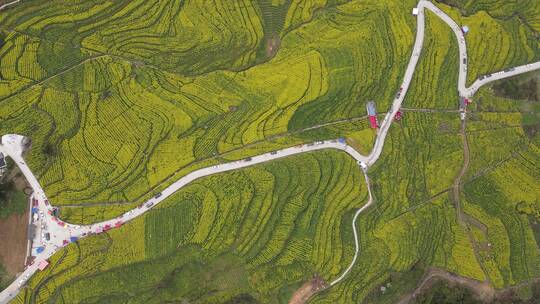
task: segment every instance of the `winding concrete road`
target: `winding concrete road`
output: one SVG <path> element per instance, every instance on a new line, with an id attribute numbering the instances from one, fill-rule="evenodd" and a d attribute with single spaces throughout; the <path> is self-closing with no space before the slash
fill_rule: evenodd
<path id="1" fill-rule="evenodd" d="M 430 10 L 451 27 L 458 41 L 460 58 L 459 65 L 458 91 L 462 97 L 471 97 L 482 86 L 493 81 L 540 69 L 540 62 L 528 64 L 492 74 L 488 77 L 476 80 L 471 87 L 466 88 L 467 70 L 468 65 L 466 42 L 459 26 L 447 15 L 429 1 L 422 0 L 418 2 L 417 28 L 416 39 L 402 85 L 382 123 L 372 151 L 367 157 L 360 154 L 341 140 L 334 140 L 293 147 L 256 156 L 242 160 L 213 166 L 194 171 L 181 178 L 161 192 L 161 194 L 149 200 L 139 207 L 127 212 L 120 217 L 92 225 L 84 226 L 68 224 L 60 221 L 51 215 L 52 209 L 42 188 L 22 157 L 23 136 L 12 134 L 3 136 L 0 146 L 0 151 L 11 158 L 19 167 L 34 191 L 32 198 L 40 212 L 39 227 L 44 227 L 41 236 L 46 232 L 50 234 L 50 240 L 43 240 L 40 236 L 40 232 L 36 234 L 35 242 L 42 246 L 43 251 L 35 254 L 36 262 L 30 265 L 26 269 L 13 283 L 0 293 L 0 303 L 6 303 L 15 297 L 25 283 L 38 269 L 38 263 L 49 258 L 60 248 L 68 244 L 73 239 L 80 238 L 100 231 L 110 229 L 129 221 L 145 213 L 186 185 L 195 180 L 207 176 L 238 169 L 293 155 L 325 149 L 337 149 L 346 152 L 358 162 L 364 173 L 368 188 L 369 198 L 368 202 L 356 212 L 352 223 L 355 242 L 355 253 L 352 261 L 340 276 L 330 283 L 335 285 L 345 278 L 356 262 L 359 252 L 358 234 L 356 228 L 356 220 L 362 212 L 372 205 L 373 199 L 367 173 L 368 168 L 376 162 L 381 155 L 387 133 L 407 93 L 423 47 L 425 26 L 425 9 Z"/>
<path id="2" fill-rule="evenodd" d="M 356 223 L 357 219 L 362 212 L 373 204 L 373 199 L 370 182 L 367 173 L 367 167 L 362 167 L 363 172 L 365 177 L 366 184 L 368 191 L 368 202 L 363 206 L 357 210 L 353 218 L 352 222 L 352 226 L 354 238 L 355 246 L 355 253 L 351 262 L 348 267 L 344 270 L 340 276 L 330 283 L 330 287 L 338 283 L 344 279 L 353 267 L 356 262 L 360 250 L 357 230 Z"/>
<path id="3" fill-rule="evenodd" d="M 95 224 L 79 226 L 63 222 L 51 215 L 53 208 L 49 203 L 44 191 L 36 178 L 22 157 L 24 136 L 14 134 L 9 134 L 2 137 L 0 145 L 0 151 L 11 158 L 21 169 L 34 191 L 30 199 L 37 201 L 37 207 L 43 215 L 39 219 L 38 231 L 42 224 L 46 228 L 46 232 L 50 234 L 50 240 L 43 240 L 37 232 L 34 241 L 34 247 L 43 247 L 43 252 L 35 252 L 35 262 L 26 269 L 13 283 L 0 293 L 0 303 L 6 303 L 16 295 L 24 285 L 31 275 L 38 271 L 38 262 L 46 260 L 62 247 L 68 245 L 72 240 L 77 239 L 108 230 L 130 221 L 147 212 L 185 186 L 197 179 L 211 175 L 239 169 L 294 155 L 326 149 L 336 149 L 345 152 L 355 159 L 362 168 L 367 182 L 369 182 L 366 170 L 365 161 L 368 159 L 346 144 L 345 139 L 322 141 L 296 146 L 251 157 L 245 159 L 212 166 L 196 170 L 184 176 L 169 186 L 157 195 L 138 207 L 123 214 L 119 217 Z M 358 210 L 355 216 L 355 221 L 360 212 L 371 205 L 371 192 L 369 189 L 370 201 L 365 206 Z M 356 228 L 354 228 L 355 241 L 358 247 Z"/>
<path id="4" fill-rule="evenodd" d="M 2 10 L 8 7 L 16 4 L 22 0 L 16 0 L 2 5 L 0 6 L 0 10 Z"/>

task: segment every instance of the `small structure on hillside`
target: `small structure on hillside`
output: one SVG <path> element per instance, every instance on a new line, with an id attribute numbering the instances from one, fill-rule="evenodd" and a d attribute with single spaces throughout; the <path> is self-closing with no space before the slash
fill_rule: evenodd
<path id="1" fill-rule="evenodd" d="M 469 31 L 469 27 L 465 25 L 462 27 L 462 30 L 463 34 L 467 34 Z"/>
<path id="2" fill-rule="evenodd" d="M 374 101 L 370 101 L 366 104 L 366 108 L 368 116 L 369 123 L 371 128 L 376 129 L 379 127 L 378 125 L 376 108 L 375 103 Z"/>
<path id="3" fill-rule="evenodd" d="M 417 16 L 419 12 L 419 9 L 415 7 L 414 9 L 413 7 L 412 14 L 415 16 Z"/>

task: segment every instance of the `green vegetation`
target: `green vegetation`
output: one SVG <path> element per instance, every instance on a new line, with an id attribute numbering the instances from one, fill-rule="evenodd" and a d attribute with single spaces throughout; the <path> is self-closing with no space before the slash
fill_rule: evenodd
<path id="1" fill-rule="evenodd" d="M 524 27 L 527 27 L 533 31 L 538 32 L 540 31 L 540 5 L 537 1 L 531 0 L 527 0 L 516 2 L 511 1 L 489 0 L 478 2 L 480 1 L 468 0 L 437 0 L 437 2 L 444 3 L 458 8 L 463 15 L 470 16 L 475 14 L 481 11 L 485 11 L 491 17 L 498 20 L 504 20 L 510 17 L 519 17 L 520 21 Z"/>
<path id="2" fill-rule="evenodd" d="M 0 219 L 4 219 L 14 214 L 19 215 L 23 214 L 26 210 L 28 205 L 28 199 L 26 195 L 23 191 L 23 187 L 17 185 L 21 178 L 24 179 L 21 173 L 13 174 L 12 171 L 15 166 L 11 159 L 6 157 L 5 159 L 7 163 L 7 170 L 0 180 Z"/>
<path id="3" fill-rule="evenodd" d="M 11 284 L 12 278 L 7 272 L 4 266 L 0 262 L 0 290 L 2 290 Z"/>
<path id="4" fill-rule="evenodd" d="M 517 100 L 536 101 L 540 101 L 540 95 L 539 72 L 536 71 L 507 79 L 496 81 L 492 86 L 497 96 L 499 96 L 511 99 Z"/>
<path id="5" fill-rule="evenodd" d="M 17 214 L 23 214 L 27 207 L 28 203 L 26 195 L 22 191 L 18 191 L 15 187 L 13 182 L 9 181 L 9 182 L 0 183 L 0 219 L 9 217 L 10 215 Z"/>
<path id="6" fill-rule="evenodd" d="M 416 1 L 351 1 L 297 0 L 215 1 L 211 4 L 195 1 L 74 2 L 24 3 L 0 14 L 0 28 L 6 29 L 5 43 L 0 49 L 0 130 L 32 136 L 33 148 L 27 159 L 54 204 L 63 205 L 62 218 L 73 222 L 90 223 L 119 215 L 194 169 L 316 140 L 344 137 L 361 152 L 368 153 L 376 134 L 365 124 L 365 101 L 375 99 L 380 113 L 387 109 L 401 81 L 414 37 L 415 21 L 409 13 Z M 350 224 L 355 210 L 367 200 L 363 177 L 354 161 L 342 152 L 320 151 L 197 180 L 142 217 L 117 229 L 72 243 L 52 257 L 50 268 L 34 276 L 15 302 L 98 303 L 156 303 L 189 301 L 195 303 L 284 303 L 300 285 L 319 273 L 327 282 L 337 276 L 350 262 L 355 249 Z M 537 110 L 536 104 L 499 97 L 486 87 L 479 92 L 469 110 L 466 132 L 470 151 L 470 165 L 462 181 L 461 208 L 474 224 L 459 222 L 451 193 L 454 181 L 465 161 L 458 113 L 405 111 L 402 120 L 391 127 L 381 157 L 369 172 L 376 204 L 358 219 L 361 252 L 355 266 L 343 282 L 316 295 L 312 303 L 392 303 L 418 280 L 424 267 L 437 267 L 502 288 L 540 276 L 538 235 L 540 136 L 529 128 L 537 123 L 529 116 Z M 475 4 L 466 3 L 467 15 L 459 16 L 459 9 L 442 7 L 470 29 L 471 80 L 480 74 L 539 58 L 533 0 L 511 5 L 499 12 L 495 0 Z M 455 109 L 459 98 L 456 94 L 458 50 L 453 32 L 440 20 L 428 12 L 425 47 L 404 104 L 409 108 Z M 446 287 L 440 286 L 423 300 L 450 301 Z M 455 293 L 463 302 L 469 299 L 468 293 Z M 512 9 L 523 14 L 509 18 Z M 385 294 L 377 293 L 384 284 Z"/>
<path id="7" fill-rule="evenodd" d="M 442 281 L 438 281 L 431 289 L 417 297 L 413 303 L 418 304 L 454 304 L 458 303 L 483 304 L 488 302 L 478 299 L 477 297 L 469 288 L 458 285 L 450 285 Z M 538 296 L 540 296 L 540 284 L 532 282 L 534 283 L 526 285 L 498 293 L 493 300 L 488 303 L 494 304 L 534 304 L 538 302 Z"/>
<path id="8" fill-rule="evenodd" d="M 470 30 L 466 36 L 469 62 L 468 77 L 469 84 L 481 75 L 505 69 L 505 68 L 540 60 L 540 42 L 538 38 L 540 33 L 540 4 L 536 0 L 513 1 L 489 0 L 485 1 L 465 0 L 447 0 L 442 2 L 455 6 L 457 10 L 444 5 L 439 5 L 460 25 L 467 25 Z"/>
<path id="9" fill-rule="evenodd" d="M 439 281 L 431 288 L 429 292 L 423 294 L 416 299 L 413 303 L 424 304 L 452 304 L 456 303 L 465 304 L 480 304 L 485 302 L 476 299 L 470 290 L 466 288 L 460 287 L 451 287 L 447 285 L 444 281 Z"/>
<path id="10" fill-rule="evenodd" d="M 285 1 L 280 3 L 265 1 L 220 1 L 214 5 L 173 1 L 136 1 L 117 3 L 77 1 L 53 1 L 45 5 L 27 2 L 0 13 L 0 28 L 7 29 L 6 41 L 0 52 L 1 71 L 5 79 L 0 84 L 0 116 L 3 131 L 31 135 L 34 153 L 29 153 L 28 162 L 54 203 L 60 205 L 111 202 L 140 202 L 151 189 L 163 186 L 177 172 L 252 144 L 321 124 L 365 115 L 365 100 L 376 99 L 381 111 L 387 108 L 402 76 L 414 35 L 414 20 L 407 11 L 414 2 L 347 1 Z M 260 51 L 268 32 L 280 35 L 279 51 L 270 61 L 261 62 Z M 334 135 L 347 136 L 346 132 L 334 130 Z"/>
<path id="11" fill-rule="evenodd" d="M 69 223 L 84 224 L 89 224 L 99 222 L 119 216 L 127 211 L 137 207 L 135 204 L 113 204 L 106 203 L 102 204 L 90 205 L 79 206 L 81 205 L 73 206 L 64 206 L 60 207 L 60 213 L 59 218 Z"/>
<path id="12" fill-rule="evenodd" d="M 124 302 L 157 303 L 186 300 L 199 303 L 224 303 L 233 299 L 253 299 L 266 303 L 281 297 L 291 285 L 301 283 L 317 272 L 328 280 L 336 277 L 348 264 L 354 252 L 350 224 L 353 209 L 361 206 L 368 198 L 362 174 L 354 160 L 343 152 L 323 151 L 288 158 L 274 162 L 224 174 L 206 177 L 193 183 L 144 216 L 116 230 L 87 238 L 69 246 L 53 257 L 51 268 L 33 277 L 18 301 L 56 301 L 62 303 L 95 302 Z"/>
<path id="13" fill-rule="evenodd" d="M 379 286 L 378 286 L 368 294 L 364 300 L 364 303 L 375 303 L 384 304 L 386 303 L 391 304 L 398 303 L 400 299 L 403 295 L 416 287 L 424 274 L 425 268 L 423 265 L 415 264 L 410 270 L 402 272 L 391 272 L 388 279 Z"/>
<path id="14" fill-rule="evenodd" d="M 536 222 L 539 217 L 540 199 L 538 191 L 532 190 L 540 188 L 540 175 L 538 174 L 540 165 L 540 138 L 535 131 L 537 124 L 528 124 L 526 116 L 537 113 L 534 102 L 526 100 L 515 100 L 505 97 L 495 96 L 499 92 L 529 79 L 533 75 L 525 75 L 496 83 L 491 88 L 484 88 L 476 95 L 471 118 L 467 128 L 471 157 L 471 162 L 464 187 L 464 211 L 480 222 L 483 228 L 474 235 L 481 248 L 480 255 L 491 282 L 497 289 L 540 276 L 540 256 L 538 250 Z M 521 92 L 511 92 L 510 96 L 521 98 Z"/>
<path id="15" fill-rule="evenodd" d="M 426 10 L 426 27 L 424 45 L 424 49 L 421 53 L 408 95 L 404 103 L 407 107 L 418 108 L 433 108 L 442 109 L 446 108 L 455 109 L 458 101 L 458 95 L 455 87 L 458 80 L 459 60 L 459 51 L 455 36 L 449 27 L 432 12 Z"/>

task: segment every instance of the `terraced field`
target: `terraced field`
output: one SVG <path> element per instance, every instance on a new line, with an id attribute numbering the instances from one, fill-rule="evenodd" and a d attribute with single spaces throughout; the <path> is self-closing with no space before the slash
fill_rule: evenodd
<path id="1" fill-rule="evenodd" d="M 55 256 L 52 267 L 32 279 L 30 286 L 15 302 L 56 300 L 60 303 L 133 301 L 143 303 L 162 303 L 167 301 L 196 300 L 201 303 L 214 303 L 218 299 L 223 302 L 246 294 L 263 302 L 287 300 L 296 285 L 318 273 L 328 280 L 334 278 L 350 261 L 353 251 L 352 235 L 349 230 L 351 211 L 366 202 L 367 194 L 362 174 L 354 160 L 342 152 L 324 151 L 294 157 L 234 172 L 208 177 L 195 182 L 143 217 L 105 235 L 92 236 L 68 247 Z M 111 279 L 116 282 L 111 289 Z"/>
<path id="2" fill-rule="evenodd" d="M 479 76 L 514 66 L 540 60 L 540 3 L 534 0 L 514 1 L 489 0 L 485 1 L 463 0 L 437 0 L 442 8 L 460 25 L 466 25 L 469 29 L 466 39 L 468 47 L 470 67 L 468 74 L 468 84 L 472 83 Z M 458 9 L 452 9 L 442 4 L 447 2 Z"/>
<path id="3" fill-rule="evenodd" d="M 0 131 L 30 135 L 34 148 L 26 158 L 55 204 L 63 205 L 61 217 L 72 222 L 89 223 L 116 216 L 192 170 L 309 141 L 343 137 L 361 152 L 368 152 L 376 135 L 365 122 L 365 101 L 375 99 L 380 112 L 386 109 L 398 88 L 414 37 L 413 1 L 337 1 L 273 0 L 245 1 L 133 1 L 129 2 L 77 1 L 24 2 L 0 14 L 0 27 L 5 42 L 0 49 Z M 330 282 L 349 264 L 355 249 L 350 225 L 354 210 L 366 202 L 366 189 L 357 164 L 344 153 L 325 151 L 292 157 L 250 168 L 197 180 L 144 216 L 110 232 L 79 240 L 54 255 L 49 268 L 33 277 L 14 303 L 52 302 L 61 303 L 160 303 L 186 300 L 198 303 L 285 303 L 296 289 L 317 273 Z M 472 161 L 462 182 L 461 205 L 470 222 L 460 224 L 451 194 L 454 181 L 464 162 L 458 113 L 408 111 L 389 131 L 383 154 L 369 173 L 376 203 L 358 219 L 361 249 L 356 265 L 341 283 L 316 295 L 312 303 L 348 303 L 389 301 L 372 296 L 397 273 L 416 272 L 411 281 L 420 279 L 418 265 L 440 267 L 457 274 L 493 284 L 497 289 L 540 276 L 540 231 L 536 226 L 540 210 L 537 190 L 540 186 L 540 136 L 528 136 L 523 130 L 524 108 L 514 101 L 498 98 L 485 88 L 475 98 L 466 128 Z M 501 5 L 493 1 L 454 3 L 458 8 L 443 7 L 452 17 L 469 25 L 470 77 L 538 58 L 536 2 L 532 1 Z M 428 13 L 425 47 L 404 105 L 424 109 L 455 109 L 458 50 L 452 32 L 439 20 Z M 398 299 L 405 287 L 388 288 L 389 299 Z M 507 15 L 513 10 L 521 13 L 515 17 Z"/>
<path id="4" fill-rule="evenodd" d="M 524 130 L 528 123 L 525 117 L 529 114 L 530 102 L 513 100 L 494 96 L 491 89 L 487 88 L 479 91 L 478 104 L 474 107 L 479 112 L 473 116 L 474 120 L 469 123 L 469 141 L 471 149 L 471 164 L 464 190 L 465 211 L 482 223 L 483 228 L 475 234 L 478 241 L 482 246 L 482 262 L 487 266 L 492 283 L 499 288 L 504 286 L 513 285 L 540 275 L 540 260 L 539 243 L 535 237 L 536 219 L 540 214 L 536 212 L 540 203 L 537 190 L 540 186 L 540 137 L 527 135 Z"/>
<path id="5" fill-rule="evenodd" d="M 427 10 L 426 17 L 426 30 L 424 44 L 424 49 L 422 53 L 412 81 L 409 96 L 404 102 L 404 106 L 412 108 L 443 109 L 456 109 L 458 102 L 458 93 L 455 87 L 458 81 L 459 57 L 459 52 L 457 42 L 454 34 L 448 25 L 438 18 L 431 12 Z"/>
<path id="6" fill-rule="evenodd" d="M 137 202 L 153 188 L 166 184 L 180 170 L 188 171 L 198 163 L 258 142 L 313 126 L 365 115 L 365 101 L 376 98 L 381 111 L 388 106 L 402 74 L 413 38 L 414 20 L 407 12 L 414 2 L 351 1 L 341 5 L 335 1 L 285 1 L 276 7 L 275 2 L 223 1 L 209 8 L 198 2 L 158 1 L 135 1 L 119 3 L 79 1 L 72 2 L 54 1 L 45 5 L 29 1 L 0 13 L 0 26 L 5 36 L 5 43 L 0 51 L 2 81 L 0 85 L 0 115 L 2 131 L 28 135 L 33 139 L 33 152 L 27 158 L 53 202 L 60 205 L 112 202 Z M 280 37 L 279 50 L 270 61 L 261 49 L 275 34 Z M 217 17 L 209 19 L 201 15 L 201 10 Z M 344 136 L 346 132 L 336 131 L 337 135 Z M 374 135 L 364 134 L 368 141 Z"/>

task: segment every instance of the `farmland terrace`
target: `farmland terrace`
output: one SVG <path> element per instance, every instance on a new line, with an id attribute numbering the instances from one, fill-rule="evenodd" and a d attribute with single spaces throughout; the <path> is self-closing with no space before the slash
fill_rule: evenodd
<path id="1" fill-rule="evenodd" d="M 0 301 L 35 302 L 135 301 L 144 303 L 188 299 L 209 303 L 217 301 L 285 301 L 315 272 L 330 284 L 313 302 L 358 302 L 389 277 L 389 269 L 402 272 L 421 261 L 500 288 L 540 276 L 540 255 L 527 219 L 534 217 L 534 190 L 538 183 L 538 138 L 528 139 L 516 124 L 522 113 L 508 113 L 502 122 L 496 114 L 462 109 L 463 118 L 471 121 L 467 134 L 454 111 L 411 111 L 398 127 L 390 128 L 405 98 L 417 109 L 455 109 L 459 97 L 470 98 L 487 83 L 540 69 L 538 45 L 532 41 L 531 19 L 526 27 L 512 26 L 521 33 L 517 48 L 501 53 L 497 61 L 477 61 L 475 50 L 469 55 L 464 34 L 451 16 L 458 13 L 449 6 L 438 7 L 427 1 L 417 2 L 416 39 L 410 53 L 413 27 L 409 13 L 415 3 L 386 1 L 333 1 L 307 8 L 294 1 L 282 1 L 280 10 L 245 0 L 242 5 L 220 2 L 226 9 L 168 2 L 94 3 L 74 1 L 69 14 L 58 15 L 60 4 L 21 3 L 2 15 L 0 25 L 7 33 L 2 53 L 0 93 L 2 130 L 31 135 L 34 152 L 23 158 L 20 135 L 2 136 L 1 150 L 17 163 L 34 190 L 33 199 L 45 214 L 41 219 L 54 237 L 35 258 L 51 263 L 45 271 L 37 272 L 37 263 L 29 266 L 16 281 L 0 294 Z M 388 108 L 373 143 L 366 125 L 353 119 L 363 116 L 356 95 L 375 97 Z M 81 222 L 90 202 L 105 221 L 86 225 L 60 222 L 50 214 L 49 198 L 56 206 L 78 203 Z M 486 65 L 491 77 L 479 77 L 467 87 L 468 75 L 479 65 Z M 281 48 L 269 62 L 264 47 L 279 34 Z M 213 12 L 223 20 L 207 28 L 185 25 L 211 23 L 200 11 Z M 178 38 L 177 28 L 190 30 L 198 45 Z M 467 165 L 462 166 L 460 141 L 467 136 Z M 351 147 L 357 143 L 374 146 L 365 157 Z M 384 52 L 357 46 L 359 40 L 371 41 Z M 374 20 L 383 20 L 390 31 L 377 31 Z M 146 16 L 134 26 L 127 14 Z M 450 205 L 450 190 L 459 201 L 456 210 Z M 235 21 L 244 25 L 237 33 L 230 33 Z M 96 203 L 115 202 L 109 210 Z M 482 36 L 468 36 L 474 46 Z M 156 20 L 182 20 L 164 25 Z M 216 40 L 202 39 L 206 35 L 222 37 Z M 491 97 L 498 108 L 505 103 Z M 498 47 L 509 50 L 504 39 Z M 151 35 L 138 32 L 151 27 Z M 493 144 L 498 140 L 508 140 L 509 144 Z M 488 15 L 485 22 L 499 22 Z M 504 35 L 515 36 L 503 26 Z M 401 59 L 411 55 L 408 65 Z"/>

